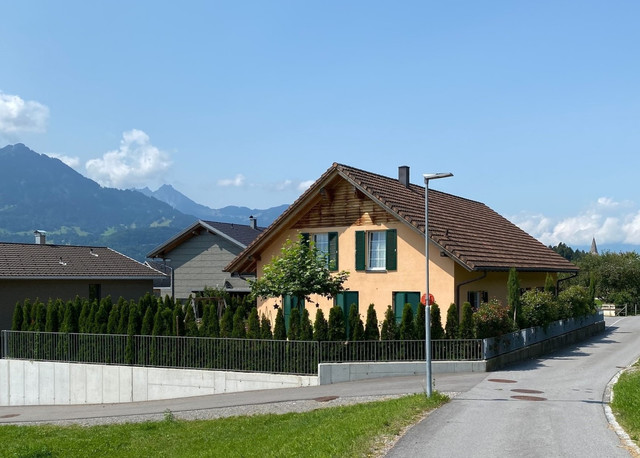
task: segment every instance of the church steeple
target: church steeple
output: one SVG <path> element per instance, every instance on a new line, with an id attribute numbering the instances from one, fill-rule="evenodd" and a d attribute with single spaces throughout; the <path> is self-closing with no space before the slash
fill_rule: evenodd
<path id="1" fill-rule="evenodd" d="M 590 254 L 598 255 L 598 252 L 595 237 L 592 240 L 590 251 Z"/>

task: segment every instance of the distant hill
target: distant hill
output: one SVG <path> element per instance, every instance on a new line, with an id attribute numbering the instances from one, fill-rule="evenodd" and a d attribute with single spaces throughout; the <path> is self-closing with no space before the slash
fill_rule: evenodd
<path id="1" fill-rule="evenodd" d="M 137 191 L 166 203 L 175 209 L 183 213 L 193 215 L 200 219 L 242 224 L 248 224 L 250 215 L 257 219 L 259 226 L 269 226 L 289 205 L 282 205 L 266 209 L 251 209 L 247 207 L 231 206 L 227 206 L 220 209 L 213 209 L 195 202 L 174 188 L 170 185 L 165 184 L 155 191 L 151 191 L 149 188 L 137 189 Z"/>
<path id="2" fill-rule="evenodd" d="M 62 244 L 108 246 L 135 259 L 143 261 L 147 253 L 201 217 L 196 212 L 179 210 L 177 201 L 172 206 L 154 195 L 150 196 L 138 191 L 106 188 L 83 176 L 59 160 L 36 152 L 21 144 L 7 146 L 0 149 L 0 241 L 33 243 L 33 230 L 43 230 L 47 232 L 47 243 Z M 207 209 L 219 215 L 218 221 L 247 223 L 252 211 L 246 208 L 246 212 Z M 166 186 L 166 195 L 188 199 L 170 186 Z M 265 226 L 271 222 L 266 217 L 258 223 Z M 216 214 L 212 213 L 205 218 L 216 220 Z M 208 209 L 191 201 L 195 208 Z M 261 217 L 257 209 L 254 216 Z M 180 203 L 180 208 L 189 208 Z"/>

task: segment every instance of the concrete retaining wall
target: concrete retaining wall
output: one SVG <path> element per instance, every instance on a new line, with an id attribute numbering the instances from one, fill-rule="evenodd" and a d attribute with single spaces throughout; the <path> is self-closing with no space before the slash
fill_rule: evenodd
<path id="1" fill-rule="evenodd" d="M 0 406 L 38 405 L 96 404 L 145 401 L 253 390 L 318 385 L 318 376 L 309 376 L 174 369 L 49 362 L 42 362 L 4 359 L 0 361 Z"/>

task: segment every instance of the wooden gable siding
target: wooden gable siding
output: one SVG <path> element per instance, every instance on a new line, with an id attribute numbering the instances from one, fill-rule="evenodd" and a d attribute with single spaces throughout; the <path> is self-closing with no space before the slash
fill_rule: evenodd
<path id="1" fill-rule="evenodd" d="M 353 186 L 341 179 L 337 183 L 321 192 L 319 201 L 308 210 L 292 227 L 296 229 L 331 227 L 340 227 L 359 226 L 377 224 L 384 224 L 395 220 L 387 211 L 371 200 Z"/>

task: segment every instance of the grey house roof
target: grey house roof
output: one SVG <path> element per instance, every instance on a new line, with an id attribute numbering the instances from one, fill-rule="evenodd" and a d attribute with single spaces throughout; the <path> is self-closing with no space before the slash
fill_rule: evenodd
<path id="1" fill-rule="evenodd" d="M 147 254 L 147 258 L 165 258 L 166 254 L 189 239 L 197 234 L 197 230 L 202 229 L 225 238 L 242 249 L 246 248 L 254 239 L 260 235 L 265 228 L 259 227 L 254 228 L 250 225 L 241 225 L 239 224 L 199 220 L 194 223 Z"/>
<path id="2" fill-rule="evenodd" d="M 126 256 L 116 251 L 106 247 L 74 246 L 46 244 L 33 244 L 0 242 L 0 279 L 148 279 L 153 279 L 165 276 L 161 272 Z"/>

